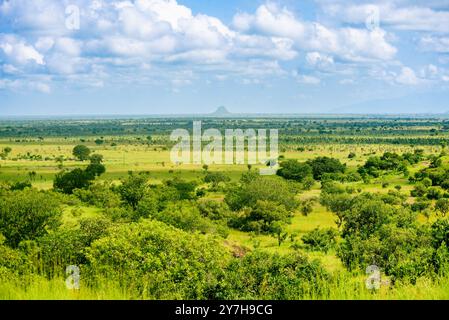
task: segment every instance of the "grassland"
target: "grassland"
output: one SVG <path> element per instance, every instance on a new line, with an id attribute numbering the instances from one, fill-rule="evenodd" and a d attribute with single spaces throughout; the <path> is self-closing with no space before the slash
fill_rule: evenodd
<path id="1" fill-rule="evenodd" d="M 0 182 L 6 183 L 30 180 L 30 172 L 37 173 L 31 180 L 33 187 L 43 190 L 52 189 L 55 175 L 63 169 L 70 169 L 86 166 L 72 157 L 72 149 L 79 144 L 87 145 L 93 152 L 103 155 L 107 171 L 100 179 L 117 184 L 131 172 L 150 172 L 150 183 L 159 184 L 174 177 L 201 182 L 204 173 L 201 165 L 177 165 L 170 162 L 170 145 L 167 141 L 167 127 L 161 132 L 151 130 L 152 139 L 151 143 L 146 140 L 148 134 L 141 132 L 132 133 L 128 122 L 121 125 L 129 130 L 115 134 L 108 132 L 94 135 L 89 132 L 85 135 L 69 132 L 63 135 L 39 133 L 39 137 L 26 135 L 28 131 L 0 135 L 0 150 L 8 147 L 13 149 L 6 159 L 0 161 Z M 402 154 L 420 148 L 427 154 L 439 154 L 443 148 L 437 143 L 428 143 L 429 139 L 446 139 L 446 133 L 442 128 L 445 122 L 437 120 L 417 121 L 386 122 L 389 130 L 379 131 L 373 123 L 361 128 L 353 125 L 373 121 L 364 119 L 355 121 L 328 119 L 307 131 L 290 131 L 294 124 L 287 122 L 289 130 L 286 137 L 298 137 L 304 140 L 289 142 L 281 139 L 281 156 L 286 159 L 307 160 L 322 156 L 335 158 L 346 164 L 348 172 L 355 172 L 369 157 L 390 152 Z M 334 282 L 323 284 L 324 292 L 322 296 L 308 296 L 312 299 L 449 299 L 449 280 L 445 278 L 432 283 L 423 279 L 414 285 L 408 284 L 391 287 L 386 286 L 374 293 L 365 289 L 364 276 L 349 277 L 333 249 L 326 253 L 308 252 L 310 258 L 319 260 L 328 271 L 336 275 Z M 10 282 L 0 283 L 0 299 L 130 299 L 129 293 L 119 287 L 105 281 L 100 288 L 93 290 L 87 287 L 75 292 L 66 289 L 63 278 L 46 279 L 37 276 L 26 285 Z M 292 241 L 288 240 L 279 245 L 275 237 L 244 232 L 232 229 L 225 244 L 283 254 L 294 252 Z M 308 232 L 316 228 L 337 228 L 335 215 L 316 202 L 312 214 L 305 216 L 297 211 L 287 229 L 288 233 L 299 239 Z M 400 185 L 402 193 L 409 195 L 413 187 L 404 175 L 393 173 L 374 178 L 367 183 L 362 181 L 347 184 L 368 193 L 385 193 Z M 78 215 L 73 214 L 74 207 L 66 206 L 63 215 L 63 224 L 74 227 L 81 218 L 99 216 L 101 212 L 100 208 L 85 206 L 77 207 Z M 209 171 L 225 172 L 233 181 L 238 181 L 241 175 L 248 170 L 246 165 L 210 165 Z M 321 185 L 318 181 L 310 190 L 301 192 L 297 197 L 302 200 L 320 196 Z M 408 168 L 412 174 L 428 166 L 428 162 L 424 161 Z M 207 198 L 222 199 L 223 195 L 219 193 L 208 193 Z M 347 143 L 346 138 L 360 138 L 361 143 Z M 365 139 L 376 139 L 383 138 L 376 143 Z M 410 141 L 422 141 L 422 144 L 407 143 Z M 355 157 L 348 159 L 349 153 L 355 153 Z M 95 143 L 95 139 L 102 139 L 102 144 Z M 403 138 L 410 139 L 405 143 L 400 143 Z M 346 142 L 335 141 L 335 136 Z M 25 125 L 16 125 L 24 130 Z M 440 133 L 437 137 L 433 129 Z M 409 201 L 414 202 L 413 198 L 409 196 Z M 429 219 L 436 219 L 433 214 Z M 278 119 L 277 124 L 284 123 Z M 421 216 L 422 221 L 428 219 Z M 58 157 L 65 160 L 57 161 Z M 32 125 L 39 126 L 39 122 Z"/>

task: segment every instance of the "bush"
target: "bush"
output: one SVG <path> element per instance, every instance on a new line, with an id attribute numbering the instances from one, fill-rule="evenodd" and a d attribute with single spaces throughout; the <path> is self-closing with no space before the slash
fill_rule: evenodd
<path id="1" fill-rule="evenodd" d="M 307 161 L 307 163 L 312 169 L 314 179 L 321 180 L 322 174 L 331 173 L 344 173 L 347 167 L 344 165 L 337 159 L 326 157 L 319 157 L 312 160 Z"/>
<path id="2" fill-rule="evenodd" d="M 245 208 L 236 216 L 230 221 L 230 225 L 235 228 L 245 231 L 253 231 L 259 233 L 277 233 L 279 228 L 279 223 L 286 224 L 290 222 L 291 214 L 286 209 L 284 205 L 275 203 L 270 201 L 263 201 L 259 200 L 253 208 Z"/>
<path id="3" fill-rule="evenodd" d="M 150 218 L 152 218 L 183 230 L 193 232 L 197 231 L 203 233 L 203 234 L 212 233 L 218 234 L 224 237 L 227 237 L 228 231 L 225 223 L 215 223 L 209 219 L 202 216 L 195 202 L 185 200 L 175 203 L 169 203 L 163 211 L 154 213 Z"/>
<path id="4" fill-rule="evenodd" d="M 337 232 L 334 228 L 322 229 L 316 228 L 309 232 L 302 237 L 302 240 L 305 245 L 307 249 L 315 251 L 321 251 L 326 253 L 335 246 L 336 242 Z"/>
<path id="5" fill-rule="evenodd" d="M 437 200 L 441 198 L 442 198 L 443 194 L 442 190 L 436 187 L 430 187 L 427 191 L 427 198 L 430 200 Z"/>
<path id="6" fill-rule="evenodd" d="M 288 160 L 280 163 L 280 168 L 277 172 L 277 175 L 282 177 L 286 179 L 301 182 L 307 177 L 312 176 L 312 167 L 305 163 L 301 163 L 296 160 Z"/>
<path id="7" fill-rule="evenodd" d="M 204 178 L 204 182 L 207 183 L 211 183 L 212 185 L 212 189 L 216 191 L 220 184 L 221 183 L 229 182 L 230 178 L 225 174 L 221 172 L 211 172 L 207 171 L 205 176 Z"/>
<path id="8" fill-rule="evenodd" d="M 329 278 L 328 274 L 317 261 L 310 261 L 302 255 L 296 253 L 283 255 L 266 253 L 258 251 L 246 255 L 241 259 L 233 259 L 231 263 L 225 270 L 225 280 L 219 293 L 221 293 L 213 298 L 220 299 L 250 299 L 296 300 L 306 297 L 318 295 L 323 289 L 320 283 L 325 283 Z"/>
<path id="9" fill-rule="evenodd" d="M 229 257 L 226 251 L 218 241 L 210 237 L 184 232 L 160 222 L 152 221 L 141 221 L 143 222 L 119 226 L 110 229 L 108 235 L 94 242 L 89 250 L 88 257 L 90 262 L 89 271 L 90 275 L 101 277 L 106 274 L 111 281 L 117 281 L 128 290 L 132 290 L 137 297 L 155 299 L 205 299 L 214 298 L 211 294 L 219 284 L 219 279 Z"/>
<path id="10" fill-rule="evenodd" d="M 116 207 L 120 206 L 121 202 L 120 196 L 111 190 L 110 186 L 106 183 L 96 183 L 89 186 L 88 189 L 75 189 L 73 193 L 77 197 L 83 202 L 90 205 L 95 206 L 102 208 L 107 208 Z"/>
<path id="11" fill-rule="evenodd" d="M 217 201 L 210 200 L 206 200 L 204 201 L 199 201 L 198 204 L 198 209 L 199 209 L 202 216 L 208 218 L 212 220 L 216 220 L 227 221 L 232 215 L 232 213 L 226 203 Z"/>
<path id="12" fill-rule="evenodd" d="M 59 229 L 44 236 L 38 240 L 42 264 L 46 273 L 59 275 L 63 273 L 68 265 L 82 265 L 87 263 L 86 254 L 88 248 L 93 242 L 106 234 L 108 228 L 113 224 L 107 219 L 101 218 L 90 218 L 81 220 L 79 229 Z"/>
<path id="13" fill-rule="evenodd" d="M 32 270 L 32 265 L 30 261 L 29 261 L 24 253 L 18 250 L 15 250 L 9 247 L 4 245 L 6 239 L 0 232 L 0 275 L 5 271 L 12 274 L 19 275 L 23 274 L 28 273 Z"/>
<path id="14" fill-rule="evenodd" d="M 0 196 L 0 231 L 6 238 L 5 243 L 12 247 L 17 247 L 22 240 L 33 240 L 46 234 L 50 230 L 55 228 L 59 225 L 62 212 L 59 201 L 50 193 L 41 192 L 29 189 L 21 191 L 8 192 Z"/>
<path id="15" fill-rule="evenodd" d="M 228 188 L 225 198 L 225 201 L 233 211 L 237 211 L 242 209 L 245 207 L 254 207 L 258 201 L 270 201 L 283 206 L 289 211 L 295 210 L 299 204 L 295 198 L 296 192 L 289 183 L 279 178 L 272 178 L 256 176 L 256 177 L 248 182 L 241 185 Z"/>

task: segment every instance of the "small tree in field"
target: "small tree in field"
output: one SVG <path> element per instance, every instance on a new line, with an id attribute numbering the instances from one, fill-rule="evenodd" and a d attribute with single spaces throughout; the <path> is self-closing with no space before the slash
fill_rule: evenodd
<path id="1" fill-rule="evenodd" d="M 316 201 L 317 201 L 314 197 L 303 202 L 300 209 L 302 214 L 307 217 L 307 216 L 313 212 L 313 207 Z"/>
<path id="2" fill-rule="evenodd" d="M 99 154 L 93 154 L 90 156 L 90 160 L 91 164 L 99 164 L 103 163 L 103 157 L 104 159 L 103 155 Z"/>
<path id="3" fill-rule="evenodd" d="M 78 160 L 83 161 L 88 160 L 91 152 L 89 148 L 87 146 L 83 145 L 78 145 L 73 149 L 72 153 Z"/>

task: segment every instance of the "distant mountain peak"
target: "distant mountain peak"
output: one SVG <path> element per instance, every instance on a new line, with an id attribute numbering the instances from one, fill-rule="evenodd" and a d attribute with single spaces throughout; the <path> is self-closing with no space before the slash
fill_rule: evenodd
<path id="1" fill-rule="evenodd" d="M 221 106 L 219 107 L 218 107 L 216 111 L 211 114 L 213 116 L 224 116 L 231 115 L 231 111 L 230 113 L 226 108 L 227 107 Z"/>

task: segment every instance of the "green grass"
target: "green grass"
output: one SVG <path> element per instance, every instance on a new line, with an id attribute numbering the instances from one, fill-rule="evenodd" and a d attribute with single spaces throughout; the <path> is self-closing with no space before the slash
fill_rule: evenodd
<path id="1" fill-rule="evenodd" d="M 384 284 L 379 290 L 370 290 L 366 288 L 365 281 L 366 277 L 362 276 L 354 276 L 346 272 L 340 272 L 329 280 L 318 284 L 322 291 L 316 294 L 313 290 L 296 299 L 311 300 L 438 300 L 444 300 L 449 299 L 449 279 L 445 278 L 439 279 L 432 283 L 429 279 L 419 279 L 416 284 L 398 284 L 393 287 Z M 147 297 L 137 296 L 111 282 L 103 280 L 95 287 L 90 287 L 86 285 L 81 281 L 79 290 L 71 290 L 66 287 L 64 278 L 56 278 L 49 280 L 42 277 L 35 277 L 29 281 L 21 281 L 21 279 L 0 281 L 0 300 L 110 300 L 151 299 L 151 297 Z"/>
<path id="2" fill-rule="evenodd" d="M 333 251 L 328 253 L 306 252 L 310 258 L 319 260 L 327 270 L 336 275 L 331 282 L 320 284 L 324 291 L 319 295 L 311 293 L 304 298 L 313 299 L 449 299 L 449 279 L 442 279 L 433 284 L 428 280 L 421 280 L 415 285 L 398 285 L 393 288 L 383 287 L 379 292 L 373 293 L 365 288 L 364 276 L 355 276 L 346 272 Z M 171 163 L 169 151 L 154 150 L 153 146 L 149 147 L 142 145 L 97 146 L 89 144 L 94 153 L 99 153 L 104 156 L 107 173 L 100 179 L 112 181 L 117 181 L 126 176 L 129 171 L 150 171 L 151 183 L 159 183 L 163 180 L 178 177 L 190 180 L 200 180 L 204 174 L 200 165 L 176 165 Z M 78 136 L 69 139 L 57 138 L 47 139 L 43 142 L 30 142 L 18 143 L 5 140 L 0 142 L 0 149 L 9 146 L 14 150 L 7 160 L 0 160 L 0 182 L 27 181 L 29 171 L 34 171 L 38 174 L 32 183 L 34 187 L 41 189 L 51 189 L 55 174 L 60 171 L 55 161 L 12 160 L 20 155 L 28 153 L 51 157 L 62 155 L 70 158 L 72 149 L 81 140 Z M 90 288 L 83 285 L 79 291 L 68 290 L 65 286 L 64 279 L 58 278 L 48 280 L 37 276 L 33 281 L 0 281 L 0 299 L 125 299 L 136 298 L 119 287 L 106 282 L 102 283 L 96 288 Z M 337 158 L 348 165 L 349 170 L 356 170 L 372 153 L 381 154 L 386 151 L 402 153 L 414 150 L 409 146 L 385 145 L 313 145 L 305 147 L 307 151 L 301 152 L 288 150 L 282 154 L 288 159 L 292 158 L 303 161 L 319 156 L 328 156 Z M 315 205 L 313 213 L 306 217 L 297 211 L 287 229 L 289 234 L 296 234 L 295 241 L 299 241 L 304 234 L 318 227 L 322 228 L 335 227 L 335 216 L 320 205 Z M 266 235 L 253 235 L 232 229 L 226 243 L 253 249 L 257 247 L 268 252 L 287 253 L 294 251 L 290 238 L 279 246 L 276 238 Z M 361 182 L 349 184 L 366 192 L 379 192 L 386 193 L 397 185 L 402 187 L 401 192 L 407 194 L 413 188 L 402 175 L 390 175 L 377 179 L 373 179 L 368 185 Z M 83 206 L 79 208 L 81 215 L 73 215 L 74 207 L 66 207 L 63 214 L 63 224 L 67 227 L 75 227 L 80 219 L 100 215 L 101 209 Z M 219 165 L 210 165 L 209 171 L 224 171 L 234 182 L 248 169 L 246 165 L 233 166 Z M 320 196 L 319 183 L 313 189 L 300 195 L 301 199 Z M 76 161 L 70 160 L 64 162 L 64 169 L 87 165 Z M 436 153 L 440 147 L 421 147 L 428 153 Z M 425 162 L 411 168 L 409 172 L 413 173 L 425 167 Z M 208 197 L 220 199 L 222 194 L 209 194 Z M 351 151 L 358 155 L 353 159 L 346 158 Z M 383 180 L 390 184 L 388 188 L 382 188 Z"/>

